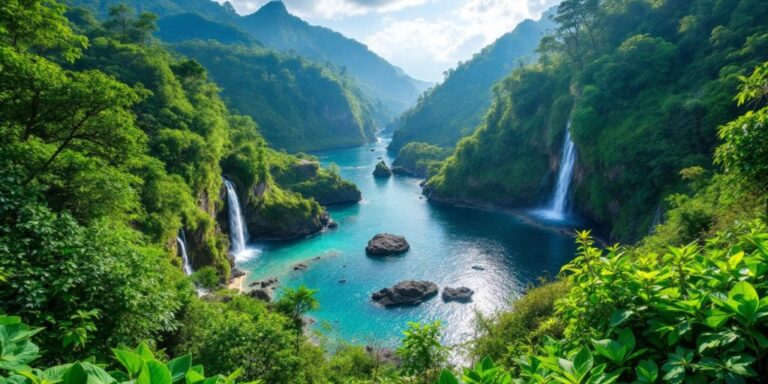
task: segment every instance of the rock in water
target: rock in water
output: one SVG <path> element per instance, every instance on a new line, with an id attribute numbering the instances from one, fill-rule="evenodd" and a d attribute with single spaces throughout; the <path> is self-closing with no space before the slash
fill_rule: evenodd
<path id="1" fill-rule="evenodd" d="M 392 172 L 391 170 L 383 160 L 376 164 L 375 170 L 373 172 L 373 176 L 379 178 L 387 178 L 392 176 Z"/>
<path id="2" fill-rule="evenodd" d="M 271 302 L 272 298 L 272 290 L 267 288 L 256 288 L 248 292 L 248 295 L 252 297 L 253 298 L 267 302 Z"/>
<path id="3" fill-rule="evenodd" d="M 368 255 L 381 256 L 385 256 L 404 253 L 408 251 L 410 247 L 408 243 L 404 237 L 386 233 L 382 233 L 374 236 L 368 243 L 366 247 L 366 252 Z"/>
<path id="4" fill-rule="evenodd" d="M 461 303 L 471 302 L 474 292 L 472 289 L 465 287 L 461 287 L 457 288 L 445 287 L 442 294 L 442 299 L 447 302 L 452 301 L 463 302 Z"/>
<path id="5" fill-rule="evenodd" d="M 437 295 L 438 291 L 437 285 L 428 281 L 423 281 L 408 280 L 400 282 L 391 288 L 385 288 L 377 292 L 372 295 L 372 300 L 386 307 L 417 305 L 428 299 Z"/>

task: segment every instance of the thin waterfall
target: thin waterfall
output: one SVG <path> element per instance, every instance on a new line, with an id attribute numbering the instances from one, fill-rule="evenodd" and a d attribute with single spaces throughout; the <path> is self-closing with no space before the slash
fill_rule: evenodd
<path id="1" fill-rule="evenodd" d="M 568 194 L 573 176 L 576 159 L 576 147 L 571 139 L 570 130 L 571 124 L 569 120 L 566 130 L 565 138 L 562 151 L 562 157 L 560 163 L 555 189 L 554 189 L 549 208 L 545 213 L 547 217 L 555 219 L 562 219 L 566 213 Z"/>
<path id="2" fill-rule="evenodd" d="M 236 261 L 244 261 L 250 258 L 253 252 L 251 252 L 246 248 L 246 244 L 248 237 L 247 229 L 244 224 L 244 221 L 237 194 L 233 184 L 228 180 L 224 179 L 224 183 L 227 191 L 228 213 L 230 238 L 232 249 L 231 249 Z"/>
<path id="3" fill-rule="evenodd" d="M 186 243 L 184 233 L 182 230 L 179 235 L 176 239 L 179 246 L 183 264 L 182 265 L 184 273 L 188 276 L 192 275 L 193 271 L 188 255 L 186 247 Z"/>

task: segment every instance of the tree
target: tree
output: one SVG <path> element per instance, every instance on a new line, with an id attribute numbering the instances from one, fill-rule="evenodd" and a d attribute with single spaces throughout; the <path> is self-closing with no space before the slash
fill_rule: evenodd
<path id="1" fill-rule="evenodd" d="M 755 107 L 760 109 L 749 111 L 735 120 L 721 127 L 718 135 L 723 142 L 716 150 L 716 161 L 723 166 L 726 172 L 736 176 L 747 189 L 763 196 L 766 201 L 766 215 L 768 215 L 768 106 L 765 106 L 765 99 L 768 95 L 768 62 L 756 68 L 749 77 L 742 77 L 742 82 L 739 94 L 735 97 L 739 106 L 750 102 Z"/>
<path id="2" fill-rule="evenodd" d="M 410 377 L 416 382 L 420 382 L 425 384 L 434 382 L 439 372 L 445 365 L 447 361 L 448 348 L 444 347 L 440 342 L 441 332 L 441 325 L 440 321 L 434 321 L 436 322 L 424 324 L 413 322 L 408 322 L 408 328 L 403 333 L 405 337 L 401 341 L 402 345 L 397 350 L 397 354 L 402 360 L 401 367 L 404 374 Z"/>
<path id="3" fill-rule="evenodd" d="M 296 333 L 296 338 L 295 342 L 296 354 L 298 355 L 300 347 L 304 322 L 302 316 L 306 313 L 310 311 L 319 309 L 319 303 L 315 297 L 317 290 L 313 290 L 303 285 L 295 289 L 287 289 L 276 305 L 279 311 L 287 315 L 292 320 L 294 329 Z"/>
<path id="4" fill-rule="evenodd" d="M 64 15 L 64 5 L 54 0 L 5 0 L 0 5 L 0 45 L 10 47 L 17 52 L 31 51 L 43 55 L 54 54 L 71 63 L 80 56 L 82 50 L 87 46 L 87 39 L 74 33 Z"/>

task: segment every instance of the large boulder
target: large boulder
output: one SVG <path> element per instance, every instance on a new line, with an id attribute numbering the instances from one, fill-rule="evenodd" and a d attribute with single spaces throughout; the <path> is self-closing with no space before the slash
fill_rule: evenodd
<path id="1" fill-rule="evenodd" d="M 378 163 L 377 163 L 374 171 L 373 172 L 373 176 L 379 178 L 387 178 L 392 176 L 392 172 L 391 170 L 383 160 Z"/>
<path id="2" fill-rule="evenodd" d="M 253 298 L 267 302 L 271 302 L 272 298 L 273 291 L 271 289 L 267 288 L 256 288 L 248 292 L 248 295 L 252 297 Z"/>
<path id="3" fill-rule="evenodd" d="M 377 292 L 372 295 L 372 300 L 386 307 L 407 306 L 418 305 L 438 294 L 438 286 L 432 282 L 424 281 L 407 280 L 398 283 L 391 288 L 385 288 Z"/>
<path id="4" fill-rule="evenodd" d="M 465 303 L 472 301 L 472 297 L 474 293 L 472 289 L 465 287 L 461 287 L 455 288 L 447 287 L 443 289 L 442 298 L 445 302 L 454 301 Z"/>
<path id="5" fill-rule="evenodd" d="M 368 255 L 379 256 L 385 256 L 405 253 L 409 250 L 410 246 L 404 237 L 387 233 L 381 233 L 374 236 L 368 243 L 366 247 L 366 252 Z"/>

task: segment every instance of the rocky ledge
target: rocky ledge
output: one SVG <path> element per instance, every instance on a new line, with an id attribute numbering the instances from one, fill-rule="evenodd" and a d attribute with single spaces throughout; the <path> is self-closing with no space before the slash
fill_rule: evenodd
<path id="1" fill-rule="evenodd" d="M 438 286 L 432 282 L 424 281 L 407 280 L 398 283 L 391 288 L 385 288 L 377 292 L 372 295 L 372 300 L 386 307 L 409 306 L 418 305 L 438 294 Z"/>
<path id="2" fill-rule="evenodd" d="M 442 298 L 445 302 L 453 301 L 462 302 L 462 303 L 471 302 L 474 292 L 471 288 L 463 287 L 455 288 L 447 287 L 443 289 Z"/>
<path id="3" fill-rule="evenodd" d="M 274 278 L 271 278 L 266 280 L 252 282 L 249 286 L 253 288 L 248 293 L 248 295 L 256 299 L 261 300 L 267 302 L 271 302 L 278 284 L 278 279 Z"/>
<path id="4" fill-rule="evenodd" d="M 366 252 L 368 255 L 379 256 L 385 256 L 405 253 L 410 249 L 410 245 L 403 236 L 401 236 L 385 233 L 381 233 L 374 236 L 368 243 L 366 247 Z"/>
<path id="5" fill-rule="evenodd" d="M 373 176 L 377 178 L 387 178 L 392 176 L 392 171 L 383 160 L 376 164 L 375 170 L 373 172 Z"/>

